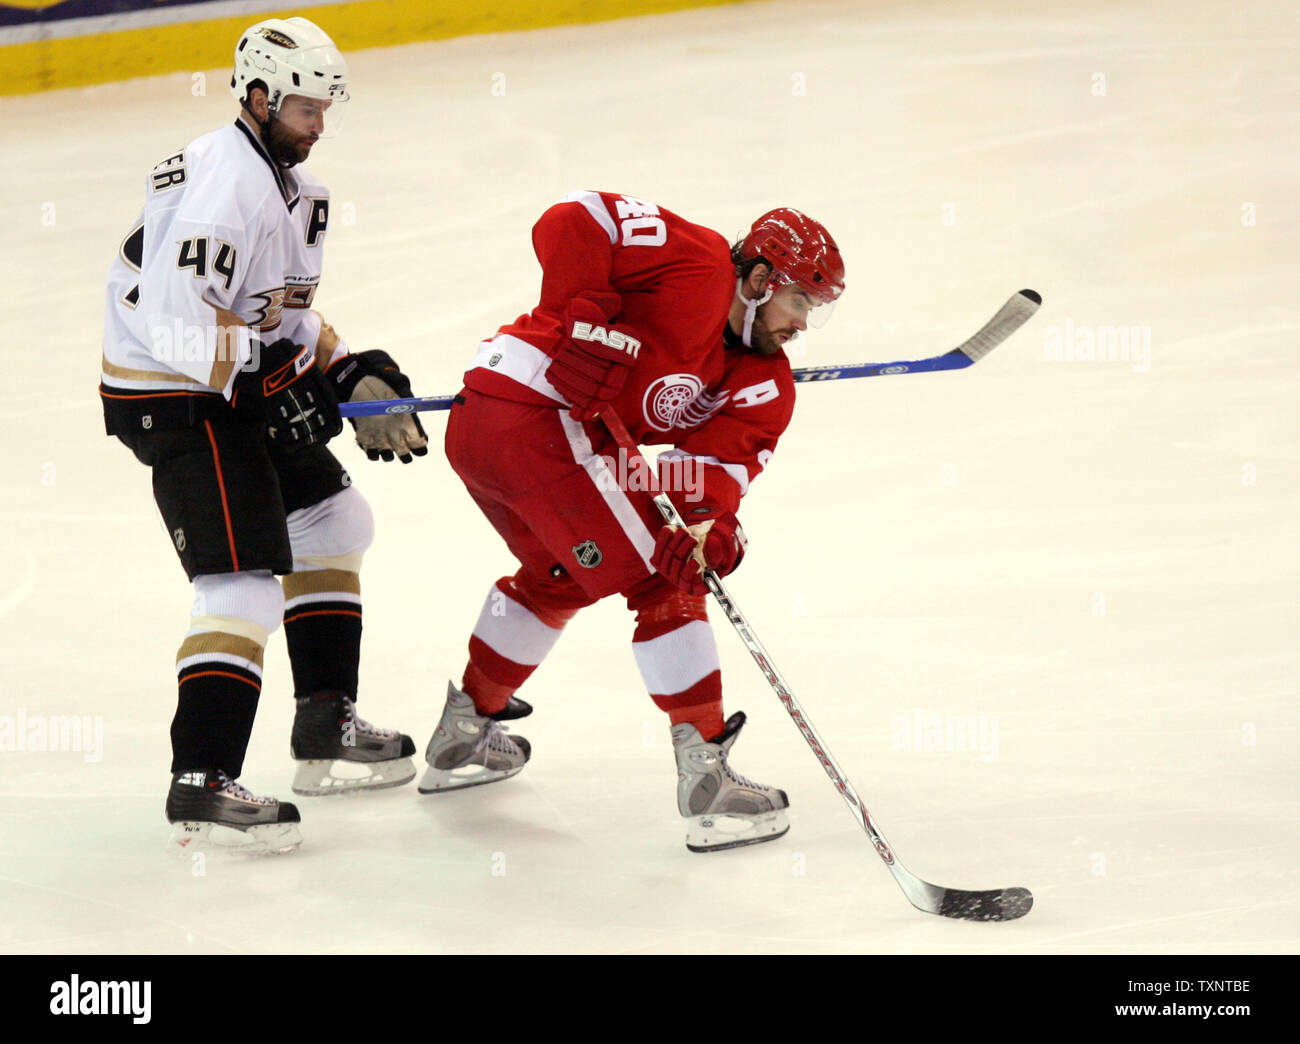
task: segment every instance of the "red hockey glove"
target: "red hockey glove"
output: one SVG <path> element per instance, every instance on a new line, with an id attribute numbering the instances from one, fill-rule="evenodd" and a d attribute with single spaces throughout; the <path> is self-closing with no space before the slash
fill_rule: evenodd
<path id="1" fill-rule="evenodd" d="M 678 588 L 692 595 L 702 595 L 709 591 L 702 576 L 702 567 L 707 566 L 719 576 L 725 576 L 733 572 L 743 558 L 747 542 L 738 520 L 734 514 L 727 513 L 711 520 L 684 528 L 665 526 L 659 532 L 651 562 L 654 568 Z"/>
<path id="2" fill-rule="evenodd" d="M 566 308 L 563 331 L 565 336 L 547 371 L 547 379 L 571 406 L 570 415 L 577 420 L 589 421 L 598 416 L 601 407 L 615 398 L 623 386 L 640 350 L 640 341 L 623 331 L 616 330 L 612 321 L 622 304 L 617 294 L 588 292 L 572 299 Z"/>

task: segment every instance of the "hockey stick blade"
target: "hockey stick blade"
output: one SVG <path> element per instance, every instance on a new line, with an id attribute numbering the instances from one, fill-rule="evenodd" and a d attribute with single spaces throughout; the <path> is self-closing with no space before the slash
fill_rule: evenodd
<path id="1" fill-rule="evenodd" d="M 940 916 L 975 921 L 1010 921 L 1025 916 L 1033 907 L 1033 896 L 1028 890 L 1020 886 L 1005 889 L 984 891 L 967 891 L 952 889 L 943 889 L 938 911 Z"/>
<path id="2" fill-rule="evenodd" d="M 955 350 L 966 354 L 974 364 L 1004 341 L 1030 318 L 1042 304 L 1042 296 L 1033 290 L 1025 289 L 1013 295 L 992 319 L 971 338 Z"/>
<path id="3" fill-rule="evenodd" d="M 839 787 L 841 794 L 851 807 L 877 853 L 910 903 L 920 911 L 947 918 L 975 921 L 1010 921 L 1023 917 L 1033 908 L 1033 897 L 1029 890 L 1022 887 L 975 891 L 949 888 L 929 883 L 916 876 L 903 864 L 884 837 L 875 821 L 844 779 Z M 818 738 L 816 748 L 825 754 L 824 746 Z"/>
<path id="4" fill-rule="evenodd" d="M 869 812 L 859 804 L 854 811 L 879 856 L 910 903 L 920 911 L 947 918 L 986 922 L 1014 921 L 1029 913 L 1033 905 L 1033 896 L 1028 889 L 1021 887 L 987 890 L 968 890 L 949 888 L 924 881 L 911 872 L 899 859 L 883 836 Z"/>
<path id="5" fill-rule="evenodd" d="M 962 369 L 981 359 L 1004 341 L 1031 317 L 1042 303 L 1042 297 L 1035 290 L 1025 289 L 1012 296 L 988 323 L 957 348 L 930 358 L 883 363 L 869 363 L 798 368 L 791 371 L 795 382 L 800 383 L 878 376 Z M 451 409 L 455 396 L 430 396 L 413 398 L 340 403 L 340 414 L 346 418 L 388 414 L 392 415 Z"/>

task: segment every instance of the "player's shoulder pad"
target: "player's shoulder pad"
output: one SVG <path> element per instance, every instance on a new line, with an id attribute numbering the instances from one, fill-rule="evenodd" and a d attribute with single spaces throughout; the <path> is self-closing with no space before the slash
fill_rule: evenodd
<path id="1" fill-rule="evenodd" d="M 618 233 L 611 201 L 620 198 L 616 194 L 589 190 L 576 190 L 568 194 L 547 210 L 539 221 L 539 225 L 549 217 L 572 222 L 583 211 L 609 238 L 611 245 L 617 241 Z"/>
<path id="2" fill-rule="evenodd" d="M 323 198 L 329 198 L 330 194 L 328 188 L 320 178 L 300 165 L 294 168 L 294 173 L 297 178 L 300 196 L 318 199 Z"/>
<path id="3" fill-rule="evenodd" d="M 250 146 L 239 129 L 232 125 L 196 139 L 185 149 L 183 161 L 188 182 L 179 218 L 197 223 L 244 229 L 259 223 L 272 204 L 283 206 L 276 183 L 265 162 Z"/>

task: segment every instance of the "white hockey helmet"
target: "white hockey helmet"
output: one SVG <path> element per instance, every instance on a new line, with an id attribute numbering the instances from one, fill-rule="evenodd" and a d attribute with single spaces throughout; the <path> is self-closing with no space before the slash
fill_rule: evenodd
<path id="1" fill-rule="evenodd" d="M 345 59 L 330 37 L 314 23 L 300 16 L 287 19 L 272 18 L 261 21 L 246 29 L 236 46 L 230 92 L 241 104 L 246 100 L 249 83 L 259 80 L 266 84 L 271 113 L 276 112 L 285 96 L 294 95 L 331 102 L 332 119 L 327 122 L 327 130 L 337 130 L 343 108 L 348 99 L 348 72 Z"/>

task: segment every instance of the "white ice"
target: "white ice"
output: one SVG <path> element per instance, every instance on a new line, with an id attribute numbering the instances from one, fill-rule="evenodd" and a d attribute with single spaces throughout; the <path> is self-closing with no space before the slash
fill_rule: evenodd
<path id="1" fill-rule="evenodd" d="M 539 280 L 528 231 L 544 207 L 574 188 L 612 189 L 650 199 L 732 236 L 768 207 L 793 204 L 825 222 L 844 248 L 849 288 L 830 324 L 795 354 L 794 365 L 914 358 L 955 346 L 1022 285 L 1046 298 L 1032 323 L 972 370 L 801 387 L 795 422 L 742 510 L 752 549 L 731 587 L 902 859 L 923 878 L 958 887 L 1029 886 L 1038 902 L 1026 920 L 1004 925 L 945 922 L 909 908 L 735 636 L 714 612 L 730 710 L 751 716 L 734 758 L 739 770 L 790 791 L 792 831 L 777 843 L 703 857 L 684 849 L 666 721 L 643 693 L 628 647 L 632 621 L 617 599 L 584 612 L 523 693 L 538 709 L 518 730 L 533 742 L 534 762 L 513 782 L 424 798 L 411 787 L 358 798 L 302 800 L 305 845 L 287 857 L 178 863 L 163 856 L 174 652 L 186 625 L 190 594 L 152 504 L 149 473 L 103 431 L 96 387 L 103 279 L 155 161 L 234 116 L 222 69 L 173 76 L 1 101 L 0 402 L 0 719 L 74 714 L 103 720 L 103 752 L 0 752 L 0 949 L 23 952 L 1285 952 L 1297 950 L 1297 380 L 1297 19 L 1284 3 L 761 3 L 523 34 L 470 38 L 353 54 L 354 98 L 344 134 L 310 159 L 335 197 L 320 308 L 356 347 L 386 346 L 427 394 L 452 392 L 478 340 L 534 303 Z M 343 439 L 337 449 L 376 510 L 380 534 L 366 561 L 362 713 L 426 742 L 486 590 L 513 563 L 437 452 L 411 466 L 372 464 Z M 244 783 L 289 798 L 291 682 L 282 640 L 274 637 Z M 1137 327 L 1125 358 L 1105 362 L 1048 357 L 1103 327 Z M 929 749 L 929 726 L 969 717 L 985 729 L 977 749 Z"/>

